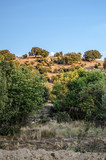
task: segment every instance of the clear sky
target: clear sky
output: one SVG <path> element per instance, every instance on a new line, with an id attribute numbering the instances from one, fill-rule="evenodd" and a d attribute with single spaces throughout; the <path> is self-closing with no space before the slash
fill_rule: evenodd
<path id="1" fill-rule="evenodd" d="M 40 47 L 49 51 L 50 53 L 53 52 L 63 51 L 63 53 L 74 52 L 82 52 L 82 56 L 85 51 L 92 49 L 97 49 L 103 56 L 103 58 L 106 57 L 106 0 L 0 0 L 0 50 L 7 49 L 12 53 L 18 56 L 28 53 L 32 47 Z"/>

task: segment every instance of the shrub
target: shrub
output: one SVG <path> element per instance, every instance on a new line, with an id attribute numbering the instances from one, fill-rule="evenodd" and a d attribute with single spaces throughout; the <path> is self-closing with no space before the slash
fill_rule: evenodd
<path id="1" fill-rule="evenodd" d="M 54 55 L 54 57 L 59 57 L 63 56 L 63 53 L 61 52 L 56 52 Z"/>
<path id="2" fill-rule="evenodd" d="M 70 71 L 74 71 L 75 70 L 75 66 L 73 65 L 70 67 Z"/>
<path id="3" fill-rule="evenodd" d="M 100 59 L 102 56 L 99 51 L 95 50 L 89 50 L 85 52 L 83 56 L 85 60 L 86 60 L 90 61 L 91 59 L 91 61 L 96 59 Z"/>
<path id="4" fill-rule="evenodd" d="M 98 63 L 98 66 L 101 66 L 101 63 Z"/>
<path id="5" fill-rule="evenodd" d="M 79 53 L 75 53 L 71 52 L 73 53 L 69 53 L 64 56 L 64 60 L 65 64 L 72 64 L 76 62 L 81 61 L 81 54 Z"/>
<path id="6" fill-rule="evenodd" d="M 6 62 L 1 62 L 0 65 L 0 134 L 2 135 L 13 134 L 19 131 L 20 127 L 25 124 L 29 115 L 34 111 L 38 111 L 44 105 L 42 104 L 46 102 L 48 95 L 48 91 L 44 85 L 43 86 L 43 81 L 38 74 L 34 75 L 34 77 L 31 71 L 24 67 L 20 67 L 19 69 L 16 68 L 14 64 Z"/>
<path id="7" fill-rule="evenodd" d="M 106 58 L 104 58 L 103 68 L 106 69 Z"/>
<path id="8" fill-rule="evenodd" d="M 27 59 L 27 54 L 25 54 L 21 57 L 25 59 L 26 57 Z"/>
<path id="9" fill-rule="evenodd" d="M 11 51 L 7 50 L 0 50 L 0 60 L 10 61 L 15 59 L 15 55 L 9 52 Z"/>
<path id="10" fill-rule="evenodd" d="M 61 84 L 63 88 L 66 87 L 64 96 L 58 96 L 58 95 L 55 87 L 55 92 L 56 98 L 54 107 L 56 112 L 67 112 L 73 120 L 74 119 L 82 119 L 89 118 L 94 121 L 94 117 L 99 113 L 103 112 L 103 108 L 101 108 L 102 100 L 102 95 L 103 95 L 105 90 L 106 90 L 104 78 L 103 74 L 99 71 L 95 71 L 91 72 L 89 71 L 85 71 L 81 69 L 80 69 L 72 72 L 71 71 L 64 74 L 60 80 Z M 57 91 L 59 91 L 59 87 L 57 87 Z M 64 92 L 64 89 L 61 90 Z M 53 89 L 54 91 L 54 86 Z M 60 91 L 59 93 L 61 93 Z"/>
<path id="11" fill-rule="evenodd" d="M 31 50 L 30 54 L 37 56 L 47 57 L 49 54 L 49 52 L 45 50 L 38 47 L 33 47 Z"/>
<path id="12" fill-rule="evenodd" d="M 94 68 L 98 69 L 98 64 L 95 64 Z"/>
<path id="13" fill-rule="evenodd" d="M 34 65 L 34 61 L 31 61 L 30 64 L 33 65 Z"/>
<path id="14" fill-rule="evenodd" d="M 56 73 L 58 73 L 58 69 L 56 67 L 53 72 Z"/>
<path id="15" fill-rule="evenodd" d="M 78 70 L 80 67 L 81 66 L 74 66 L 76 67 L 74 68 Z"/>
<path id="16" fill-rule="evenodd" d="M 52 76 L 51 78 L 51 82 L 57 81 L 59 79 L 58 76 Z"/>
<path id="17" fill-rule="evenodd" d="M 41 69 L 43 65 L 40 63 L 39 62 L 36 66 L 36 67 L 39 71 L 40 67 Z"/>
<path id="18" fill-rule="evenodd" d="M 70 117 L 68 113 L 66 112 L 58 112 L 57 115 L 57 122 L 61 123 L 62 122 L 69 122 L 70 121 Z"/>

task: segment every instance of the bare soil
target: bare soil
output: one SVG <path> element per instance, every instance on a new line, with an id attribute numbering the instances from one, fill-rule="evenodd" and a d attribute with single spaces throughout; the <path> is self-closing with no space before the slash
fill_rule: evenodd
<path id="1" fill-rule="evenodd" d="M 12 151 L 0 150 L 0 160 L 25 160 L 23 159 L 30 160 L 105 160 L 106 158 L 106 153 L 89 153 L 91 152 L 84 153 L 69 151 L 64 150 L 54 151 L 45 151 L 44 149 L 34 150 L 30 149 L 32 150 L 30 150 L 26 148 L 22 148 L 24 149 L 20 149 Z"/>

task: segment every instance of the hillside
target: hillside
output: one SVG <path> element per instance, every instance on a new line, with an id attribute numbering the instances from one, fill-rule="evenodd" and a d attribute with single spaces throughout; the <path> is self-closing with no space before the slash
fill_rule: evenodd
<path id="1" fill-rule="evenodd" d="M 77 66 L 81 68 L 85 68 L 83 69 L 91 71 L 95 69 L 95 65 L 98 65 L 99 63 L 98 69 L 103 70 L 103 62 L 105 61 L 101 60 L 89 61 L 85 61 L 81 60 L 80 62 L 74 63 L 70 65 L 62 64 L 58 64 L 54 63 L 50 65 L 52 66 L 49 66 L 46 64 L 43 65 L 43 68 L 51 68 L 51 69 L 48 73 L 47 71 L 47 75 L 50 79 L 52 76 L 55 76 L 59 74 L 62 74 L 61 71 L 58 71 L 62 68 L 69 69 L 71 67 L 75 66 L 75 67 Z M 40 59 L 42 58 L 30 57 L 24 59 L 17 57 L 16 58 L 15 62 L 17 62 L 21 65 L 31 66 L 33 70 L 37 70 L 36 67 L 36 65 L 40 62 L 36 62 Z M 56 59 L 56 58 L 57 57 L 49 56 L 45 58 L 47 62 L 50 62 Z M 55 68 L 56 69 L 58 70 L 57 73 L 54 73 Z"/>

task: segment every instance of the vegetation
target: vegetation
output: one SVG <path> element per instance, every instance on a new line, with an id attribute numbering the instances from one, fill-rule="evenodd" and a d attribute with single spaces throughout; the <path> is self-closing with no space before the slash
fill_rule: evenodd
<path id="1" fill-rule="evenodd" d="M 90 120 L 101 119 L 101 120 L 106 119 L 106 109 L 104 106 L 104 102 L 106 101 L 105 96 L 106 86 L 105 79 L 103 75 L 100 71 L 95 71 L 91 72 L 80 69 L 79 70 L 71 71 L 64 74 L 60 79 L 59 85 L 57 82 L 53 87 L 52 95 L 53 93 L 56 97 L 55 101 L 54 102 L 55 107 L 54 110 L 55 113 L 61 112 L 65 112 L 69 114 L 72 119 L 86 119 Z"/>
<path id="2" fill-rule="evenodd" d="M 90 61 L 91 59 L 91 61 L 96 59 L 100 59 L 102 56 L 99 51 L 95 50 L 89 50 L 85 52 L 83 57 L 85 58 L 83 59 Z"/>
<path id="3" fill-rule="evenodd" d="M 54 59 L 54 63 L 61 64 L 68 64 L 69 65 L 75 63 L 79 61 L 81 61 L 81 53 L 74 53 L 74 52 L 66 54 L 63 56 L 62 55 L 60 56 L 61 51 L 60 53 L 56 53 L 55 57 L 59 57 L 55 60 Z"/>
<path id="4" fill-rule="evenodd" d="M 62 50 L 61 52 L 56 52 L 54 55 L 54 57 L 59 57 L 63 56 Z"/>
<path id="5" fill-rule="evenodd" d="M 15 55 L 9 52 L 11 51 L 8 50 L 0 50 L 0 61 L 3 60 L 10 61 L 15 60 Z"/>
<path id="6" fill-rule="evenodd" d="M 103 68 L 106 69 L 106 58 L 104 58 Z"/>
<path id="7" fill-rule="evenodd" d="M 45 57 L 47 57 L 49 54 L 49 52 L 45 50 L 38 47 L 33 47 L 31 50 L 31 52 L 29 52 L 30 57 L 32 55 L 38 56 Z"/>
<path id="8" fill-rule="evenodd" d="M 81 61 L 81 53 L 72 53 L 74 52 L 66 54 L 64 58 L 65 64 L 72 64 L 76 62 Z"/>
<path id="9" fill-rule="evenodd" d="M 27 54 L 25 54 L 21 57 L 25 59 L 26 57 L 27 59 Z"/>
<path id="10" fill-rule="evenodd" d="M 25 124 L 26 121 L 31 112 L 39 110 L 39 108 L 41 108 L 46 101 L 48 97 L 48 91 L 43 82 L 42 78 L 38 75 L 37 74 L 35 75 L 32 74 L 31 71 L 24 67 L 21 67 L 17 69 L 15 65 L 13 63 L 4 61 L 0 63 L 0 134 L 5 135 L 9 134 L 13 134 L 18 131 L 19 131 L 20 127 Z"/>
<path id="11" fill-rule="evenodd" d="M 30 114 L 39 110 L 48 99 L 55 104 L 51 112 L 51 116 L 55 116 L 58 122 L 65 122 L 73 120 L 79 120 L 100 121 L 104 122 L 106 118 L 106 84 L 105 69 L 101 72 L 98 67 L 101 66 L 101 63 L 94 62 L 93 68 L 95 68 L 95 71 L 86 71 L 79 67 L 85 67 L 86 63 L 81 62 L 81 53 L 77 53 L 73 52 L 65 54 L 64 56 L 62 52 L 56 52 L 54 57 L 45 58 L 49 55 L 49 52 L 45 50 L 38 47 L 33 47 L 29 53 L 29 56 L 35 56 L 36 58 L 31 61 L 27 58 L 27 54 L 23 55 L 22 64 L 19 63 L 18 59 L 15 60 L 15 56 L 7 50 L 1 50 L 0 53 L 0 135 L 14 134 L 20 130 L 21 126 L 25 125 L 27 121 Z M 100 53 L 95 50 L 85 51 L 84 59 L 88 61 L 94 60 L 101 57 Z M 49 120 L 48 116 L 46 120 L 45 116 L 42 120 L 43 123 Z M 49 86 L 50 89 L 47 89 L 44 83 Z M 103 66 L 106 70 L 105 59 Z M 28 60 L 24 60 L 25 57 Z M 43 80 L 49 80 L 47 82 Z"/>

